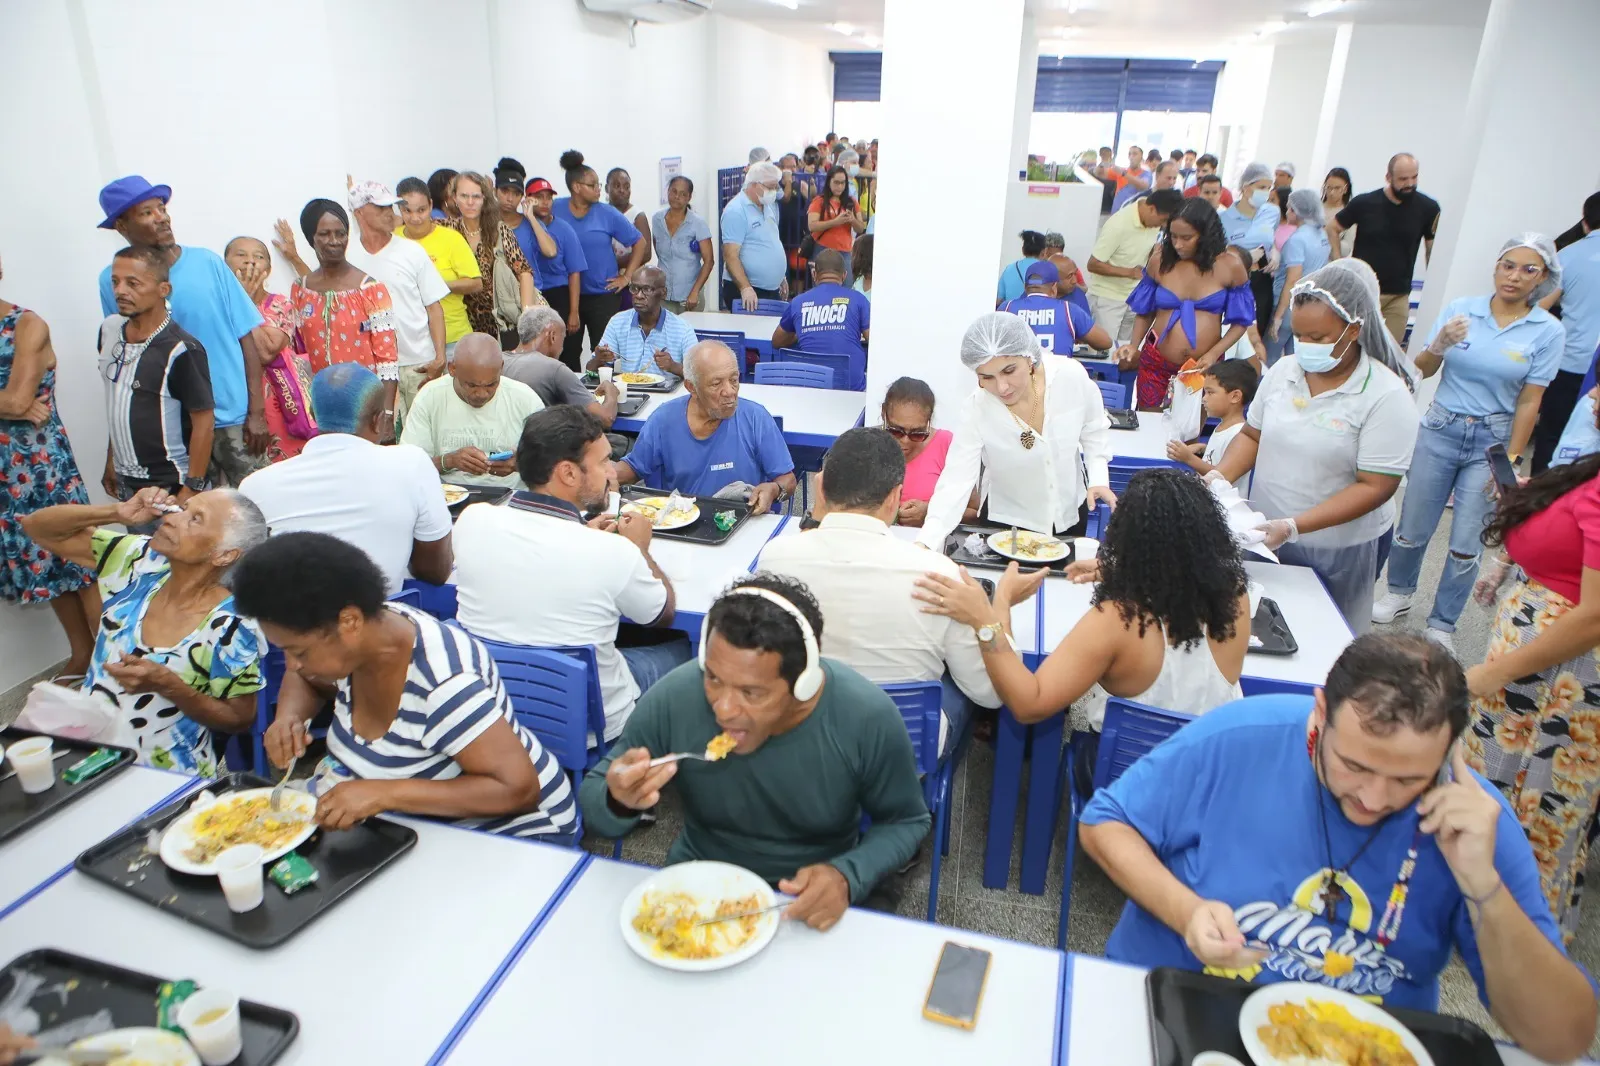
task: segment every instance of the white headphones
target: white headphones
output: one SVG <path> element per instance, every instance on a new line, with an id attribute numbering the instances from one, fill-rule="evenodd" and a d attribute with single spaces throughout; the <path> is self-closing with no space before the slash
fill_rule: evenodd
<path id="1" fill-rule="evenodd" d="M 781 595 L 765 588 L 750 586 L 742 586 L 727 590 L 723 596 L 746 595 L 759 597 L 777 606 L 793 618 L 799 627 L 806 656 L 806 666 L 792 685 L 792 692 L 795 698 L 803 702 L 815 696 L 822 686 L 824 679 L 817 642 L 813 630 L 805 616 L 794 604 Z M 710 634 L 709 610 L 703 620 L 699 646 L 698 659 L 703 672 L 706 666 L 707 647 Z"/>

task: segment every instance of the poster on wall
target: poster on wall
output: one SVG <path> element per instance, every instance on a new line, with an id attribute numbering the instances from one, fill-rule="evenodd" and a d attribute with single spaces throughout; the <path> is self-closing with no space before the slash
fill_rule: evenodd
<path id="1" fill-rule="evenodd" d="M 663 207 L 668 204 L 668 186 L 672 179 L 682 172 L 682 157 L 662 157 L 659 162 L 660 203 Z"/>

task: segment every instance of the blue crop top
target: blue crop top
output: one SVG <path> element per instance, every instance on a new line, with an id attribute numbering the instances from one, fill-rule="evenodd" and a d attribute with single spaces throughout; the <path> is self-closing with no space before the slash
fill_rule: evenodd
<path id="1" fill-rule="evenodd" d="M 1248 326 L 1256 320 L 1256 301 L 1248 284 L 1219 290 L 1197 300 L 1183 299 L 1145 273 L 1127 299 L 1127 305 L 1138 315 L 1150 315 L 1163 310 L 1175 311 L 1157 342 L 1158 346 L 1181 320 L 1190 347 L 1198 345 L 1196 311 L 1220 314 L 1223 324 Z"/>

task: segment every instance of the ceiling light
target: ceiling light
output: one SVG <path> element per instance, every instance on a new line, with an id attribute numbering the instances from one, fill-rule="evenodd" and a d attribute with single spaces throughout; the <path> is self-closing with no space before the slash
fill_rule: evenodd
<path id="1" fill-rule="evenodd" d="M 791 10 L 798 10 L 799 6 L 799 0 L 768 0 L 774 5 Z"/>
<path id="2" fill-rule="evenodd" d="M 1275 21 L 1263 24 L 1256 32 L 1255 36 L 1259 38 L 1275 34 L 1283 30 L 1288 28 L 1288 23 L 1283 21 Z"/>
<path id="3" fill-rule="evenodd" d="M 1334 12 L 1344 5 L 1345 0 L 1319 0 L 1306 10 L 1307 17 L 1316 18 Z"/>
<path id="4" fill-rule="evenodd" d="M 842 22 L 834 22 L 827 24 L 827 28 L 846 36 L 853 36 L 856 32 L 856 27 L 850 23 Z"/>

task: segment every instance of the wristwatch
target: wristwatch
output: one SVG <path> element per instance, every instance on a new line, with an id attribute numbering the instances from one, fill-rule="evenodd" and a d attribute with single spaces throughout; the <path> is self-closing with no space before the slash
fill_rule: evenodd
<path id="1" fill-rule="evenodd" d="M 991 623 L 979 627 L 976 631 L 976 636 L 982 651 L 987 652 L 997 650 L 1000 645 L 1000 638 L 1005 633 L 1001 626 Z M 1009 644 L 1009 637 L 1006 638 Z"/>
<path id="2" fill-rule="evenodd" d="M 207 478 L 203 477 L 185 477 L 183 483 L 184 487 L 195 493 L 206 491 L 207 487 Z"/>

